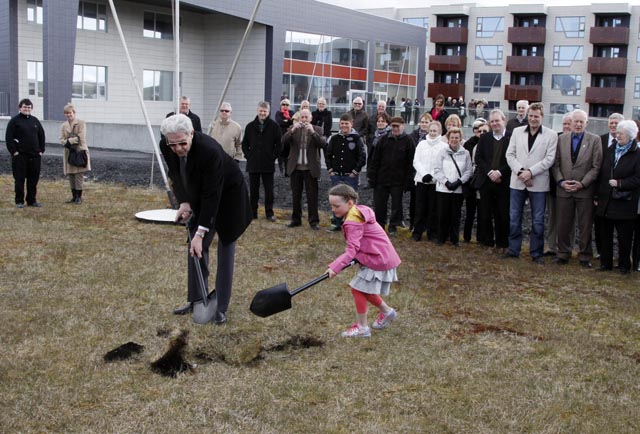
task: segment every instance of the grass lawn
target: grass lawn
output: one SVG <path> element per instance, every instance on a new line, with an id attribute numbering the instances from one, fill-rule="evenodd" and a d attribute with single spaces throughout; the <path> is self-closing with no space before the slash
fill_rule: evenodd
<path id="1" fill-rule="evenodd" d="M 355 311 L 347 285 L 355 270 L 349 270 L 294 297 L 292 309 L 265 319 L 252 315 L 248 308 L 255 291 L 286 281 L 291 289 L 325 272 L 327 264 L 345 249 L 341 234 L 311 231 L 307 226 L 287 229 L 288 210 L 277 211 L 278 223 L 257 219 L 237 244 L 234 290 L 226 326 L 194 325 L 189 318 L 172 316 L 171 310 L 185 301 L 186 264 L 185 231 L 180 227 L 139 223 L 133 216 L 137 211 L 166 207 L 164 191 L 88 183 L 81 206 L 63 204 L 69 194 L 66 181 L 40 182 L 39 196 L 44 208 L 13 208 L 13 179 L 1 175 L 0 327 L 0 432 L 103 433 L 382 433 L 640 433 L 640 280 L 637 273 L 627 277 L 578 268 L 576 259 L 569 266 L 537 265 L 526 259 L 504 261 L 474 243 L 457 248 L 412 241 L 405 229 L 393 241 L 403 261 L 387 302 L 398 311 L 399 317 L 387 330 L 373 331 L 370 339 L 345 340 L 338 334 L 355 320 Z M 184 358 L 197 367 L 172 379 L 152 372 L 149 365 L 166 351 L 169 336 L 181 330 L 190 332 Z M 145 346 L 144 351 L 129 360 L 105 363 L 104 354 L 129 340 Z M 322 215 L 322 225 L 328 226 L 328 216 Z"/>

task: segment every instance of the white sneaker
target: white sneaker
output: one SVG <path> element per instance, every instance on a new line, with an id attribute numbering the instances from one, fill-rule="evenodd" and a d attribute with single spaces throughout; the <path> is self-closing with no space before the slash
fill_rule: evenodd
<path id="1" fill-rule="evenodd" d="M 340 335 L 343 337 L 347 337 L 351 338 L 356 337 L 370 337 L 371 335 L 370 328 L 367 326 L 363 327 L 356 323 L 355 323 Z"/>
<path id="2" fill-rule="evenodd" d="M 373 322 L 372 327 L 375 329 L 381 329 L 385 328 L 397 317 L 397 313 L 395 309 L 391 309 L 386 315 L 384 313 L 380 312 L 377 319 Z"/>

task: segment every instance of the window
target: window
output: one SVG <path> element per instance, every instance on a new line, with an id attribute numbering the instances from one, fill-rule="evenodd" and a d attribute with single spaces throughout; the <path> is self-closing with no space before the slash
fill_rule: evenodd
<path id="1" fill-rule="evenodd" d="M 173 101 L 173 71 L 164 71 L 144 70 L 143 75 L 143 90 L 144 100 L 155 101 Z"/>
<path id="2" fill-rule="evenodd" d="M 492 88 L 501 88 L 501 73 L 474 73 L 474 86 L 473 91 L 476 93 L 486 93 L 490 92 Z"/>
<path id="3" fill-rule="evenodd" d="M 637 52 L 636 58 L 636 62 L 640 62 L 640 47 L 638 47 Z"/>
<path id="4" fill-rule="evenodd" d="M 574 61 L 583 61 L 583 46 L 554 46 L 553 61 L 553 66 L 571 66 Z"/>
<path id="5" fill-rule="evenodd" d="M 640 107 L 636 106 L 633 106 L 632 111 L 632 119 L 636 120 L 640 120 Z"/>
<path id="6" fill-rule="evenodd" d="M 478 60 L 483 60 L 485 65 L 490 66 L 502 65 L 503 53 L 503 45 L 477 45 L 475 58 Z"/>
<path id="7" fill-rule="evenodd" d="M 169 15 L 152 12 L 144 12 L 144 25 L 143 36 L 145 37 L 159 39 L 173 39 L 173 26 L 172 17 Z"/>
<path id="8" fill-rule="evenodd" d="M 402 20 L 406 23 L 414 25 L 425 28 L 428 37 L 429 18 L 427 17 L 416 17 L 414 18 L 405 18 Z"/>
<path id="9" fill-rule="evenodd" d="M 635 77 L 634 92 L 634 98 L 636 99 L 640 99 L 640 77 L 638 76 Z"/>
<path id="10" fill-rule="evenodd" d="M 72 86 L 72 98 L 79 99 L 107 100 L 106 75 L 106 67 L 102 66 L 84 65 L 74 65 L 73 81 Z"/>
<path id="11" fill-rule="evenodd" d="M 583 38 L 585 31 L 585 16 L 577 16 L 573 17 L 556 17 L 556 27 L 554 31 L 564 33 L 565 37 L 570 38 Z"/>
<path id="12" fill-rule="evenodd" d="M 478 17 L 477 19 L 476 36 L 480 38 L 489 38 L 494 37 L 496 32 L 504 32 L 504 17 Z"/>
<path id="13" fill-rule="evenodd" d="M 553 74 L 552 77 L 552 89 L 560 90 L 562 95 L 567 96 L 579 96 L 581 93 L 581 75 Z"/>
<path id="14" fill-rule="evenodd" d="M 85 1 L 80 1 L 79 5 L 77 21 L 77 28 L 87 30 L 106 32 L 107 13 L 105 4 L 101 4 Z"/>
<path id="15" fill-rule="evenodd" d="M 581 107 L 577 104 L 572 104 L 556 103 L 552 103 L 551 102 L 550 107 L 551 114 L 563 114 L 571 112 L 576 109 L 578 109 Z"/>
<path id="16" fill-rule="evenodd" d="M 43 63 L 35 61 L 27 61 L 27 66 L 28 96 L 41 97 L 43 96 Z"/>
<path id="17" fill-rule="evenodd" d="M 43 15 L 42 0 L 27 0 L 27 22 L 39 24 L 43 24 Z"/>
<path id="18" fill-rule="evenodd" d="M 606 58 L 616 58 L 620 57 L 621 52 L 620 47 L 604 46 L 596 46 L 594 49 L 594 53 L 595 57 Z"/>

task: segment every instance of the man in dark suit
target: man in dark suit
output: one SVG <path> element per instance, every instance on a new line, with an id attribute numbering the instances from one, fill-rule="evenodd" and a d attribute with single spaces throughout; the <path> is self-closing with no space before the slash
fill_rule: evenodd
<path id="1" fill-rule="evenodd" d="M 572 133 L 559 136 L 555 163 L 552 169 L 557 186 L 556 206 L 557 210 L 556 217 L 558 240 L 556 263 L 562 265 L 568 263 L 572 253 L 571 234 L 574 230 L 576 217 L 579 229 L 579 258 L 580 265 L 586 268 L 591 268 L 592 250 L 592 232 L 593 218 L 595 209 L 593 200 L 596 189 L 598 176 L 602 161 L 602 150 L 601 139 L 597 135 L 587 132 L 588 118 L 587 113 L 578 109 L 572 112 Z"/>
<path id="2" fill-rule="evenodd" d="M 176 314 L 183 314 L 193 311 L 193 320 L 198 323 L 205 323 L 213 319 L 217 325 L 226 323 L 226 313 L 230 300 L 233 276 L 235 243 L 251 222 L 251 210 L 244 177 L 238 165 L 212 137 L 194 131 L 190 119 L 181 113 L 165 119 L 161 126 L 161 131 L 165 138 L 161 144 L 161 149 L 169 170 L 173 191 L 180 205 L 176 215 L 177 222 L 188 223 L 192 238 L 189 248 L 188 277 L 188 305 L 175 311 Z M 217 310 L 211 314 L 204 308 L 194 260 L 200 261 L 205 286 L 208 291 L 208 251 L 216 232 L 218 236 L 216 286 Z"/>
<path id="3" fill-rule="evenodd" d="M 479 223 L 485 236 L 484 242 L 488 247 L 496 246 L 504 255 L 508 246 L 509 226 L 509 213 L 510 197 L 509 182 L 511 171 L 505 157 L 511 134 L 505 130 L 506 118 L 503 112 L 497 108 L 490 112 L 489 121 L 492 132 L 483 134 L 480 138 L 475 152 L 476 174 L 474 187 L 480 191 L 480 201 L 479 205 L 481 209 Z"/>
<path id="4" fill-rule="evenodd" d="M 186 96 L 182 96 L 180 99 L 180 103 L 179 112 L 187 116 L 192 122 L 193 128 L 195 132 L 202 132 L 201 123 L 199 116 L 190 110 L 190 104 L 191 106 L 190 98 Z M 166 117 L 173 116 L 176 112 L 168 113 Z"/>

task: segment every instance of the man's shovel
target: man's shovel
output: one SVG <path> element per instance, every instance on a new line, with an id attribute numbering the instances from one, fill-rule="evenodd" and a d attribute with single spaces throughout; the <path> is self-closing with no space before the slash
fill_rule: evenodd
<path id="1" fill-rule="evenodd" d="M 217 309 L 217 300 L 214 293 L 213 296 L 213 302 L 209 303 L 211 300 L 204 282 L 201 265 L 198 257 L 195 255 L 189 257 L 194 261 L 199 289 L 202 297 L 202 306 L 200 306 L 200 302 L 194 302 L 192 320 L 199 324 L 204 324 L 209 322 L 214 316 Z M 186 228 L 188 235 L 189 247 L 191 244 L 192 238 L 188 223 L 186 225 Z"/>
<path id="2" fill-rule="evenodd" d="M 253 314 L 262 317 L 267 317 L 291 308 L 291 298 L 295 295 L 328 278 L 330 274 L 326 273 L 314 279 L 297 288 L 290 292 L 286 283 L 282 283 L 278 285 L 258 291 L 251 302 L 250 309 Z M 357 260 L 353 259 L 350 263 L 345 266 L 343 270 L 357 263 Z"/>

